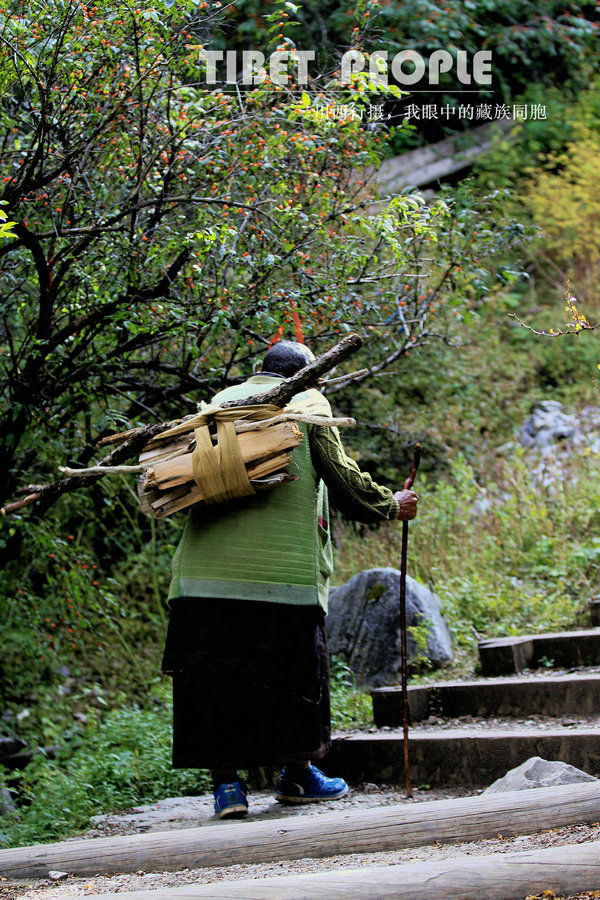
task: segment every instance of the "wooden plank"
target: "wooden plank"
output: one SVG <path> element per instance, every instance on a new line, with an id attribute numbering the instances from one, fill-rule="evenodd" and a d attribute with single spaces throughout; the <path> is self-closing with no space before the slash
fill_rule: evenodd
<path id="1" fill-rule="evenodd" d="M 187 483 L 167 492 L 163 492 L 155 488 L 151 489 L 146 493 L 142 488 L 139 492 L 142 508 L 146 513 L 148 505 L 150 508 L 150 514 L 158 518 L 162 518 L 189 507 L 203 500 L 203 495 L 200 488 L 195 483 Z M 248 467 L 248 474 L 252 481 L 264 478 L 286 467 L 291 461 L 291 456 L 284 454 L 278 454 L 266 460 L 259 460 Z M 295 480 L 294 476 L 290 475 L 280 483 L 291 480 Z M 267 485 L 261 485 L 260 489 L 264 489 Z"/>
<path id="2" fill-rule="evenodd" d="M 600 783 L 586 783 L 551 788 L 362 810 L 348 809 L 319 815 L 254 822 L 251 817 L 239 823 L 227 822 L 170 832 L 80 840 L 0 850 L 0 873 L 7 879 L 44 877 L 51 868 L 83 876 L 123 872 L 156 871 L 228 865 L 390 850 L 425 845 L 436 841 L 453 843 L 495 837 L 499 832 L 506 836 L 535 832 L 548 827 L 598 822 L 600 818 Z"/>
<path id="3" fill-rule="evenodd" d="M 204 884 L 160 889 L 160 900 L 206 900 L 206 898 L 241 900 L 302 900 L 306 898 L 329 900 L 393 900 L 465 900 L 517 900 L 549 890 L 558 895 L 594 891 L 600 887 L 600 840 L 586 843 L 513 854 L 497 854 L 473 857 L 461 856 L 438 861 L 428 861 L 389 866 L 362 867 L 331 872 Z M 91 900 L 112 900 L 126 896 L 128 900 L 156 900 L 157 889 L 114 894 L 85 894 Z"/>
<path id="4" fill-rule="evenodd" d="M 254 479 L 263 478 L 286 467 L 291 461 L 292 457 L 285 453 L 280 453 L 266 459 L 261 459 L 249 466 L 247 471 L 250 479 Z"/>
<path id="5" fill-rule="evenodd" d="M 158 509 L 174 500 L 184 497 L 190 497 L 188 505 L 202 500 L 203 496 L 199 487 L 192 482 L 170 487 L 169 491 L 162 491 L 154 487 L 140 491 L 146 494 L 152 507 Z M 250 478 L 261 478 L 287 466 L 291 460 L 291 456 L 282 453 L 253 463 L 247 469 Z"/>
<path id="6" fill-rule="evenodd" d="M 166 444 L 149 450 L 142 451 L 139 456 L 139 463 L 142 465 L 150 465 L 164 459 L 189 452 L 190 444 L 194 439 L 192 433 L 188 433 L 179 438 L 175 438 Z"/>
<path id="7" fill-rule="evenodd" d="M 520 637 L 507 640 L 503 638 L 499 641 L 481 642 L 478 646 L 482 675 L 487 676 L 507 675 L 517 673 L 533 665 L 535 649 L 533 638 Z"/>
<path id="8" fill-rule="evenodd" d="M 433 144 L 407 151 L 399 156 L 386 159 L 375 172 L 375 179 L 381 190 L 385 192 L 399 193 L 408 185 L 419 187 L 444 178 L 472 164 L 475 158 L 489 149 L 494 138 L 502 134 L 508 127 L 510 123 L 500 121 L 481 125 Z"/>
<path id="9" fill-rule="evenodd" d="M 596 715 L 600 709 L 600 674 L 570 674 L 558 675 L 507 677 L 491 681 L 479 680 L 464 682 L 440 682 L 428 685 L 409 687 L 408 693 L 411 718 L 414 723 L 432 715 L 448 718 L 467 716 L 490 716 L 525 717 L 533 715 L 556 716 L 588 715 Z M 402 694 L 400 686 L 371 689 L 375 724 L 379 728 L 385 726 L 400 727 L 402 723 Z"/>
<path id="10" fill-rule="evenodd" d="M 498 675 L 513 674 L 525 668 L 541 664 L 541 659 L 550 660 L 554 666 L 576 666 L 600 664 L 600 627 L 566 632 L 513 636 L 481 641 L 478 646 L 483 675 Z"/>
<path id="11" fill-rule="evenodd" d="M 203 500 L 203 496 L 200 489 L 197 485 L 193 484 L 185 488 L 181 488 L 176 491 L 166 493 L 161 497 L 158 491 L 156 493 L 152 492 L 153 498 L 151 502 L 152 514 L 157 518 L 165 517 L 190 506 Z M 158 493 L 158 499 L 154 498 Z"/>

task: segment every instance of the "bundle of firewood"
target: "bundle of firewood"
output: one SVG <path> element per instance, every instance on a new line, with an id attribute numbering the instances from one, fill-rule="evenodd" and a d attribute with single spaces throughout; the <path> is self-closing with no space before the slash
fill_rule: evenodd
<path id="1" fill-rule="evenodd" d="M 148 443 L 139 457 L 139 463 L 145 469 L 137 488 L 143 511 L 160 519 L 200 502 L 206 501 L 202 488 L 197 484 L 194 474 L 193 454 L 196 447 L 196 438 L 193 429 L 174 435 L 160 435 Z M 255 491 L 268 489 L 296 479 L 298 477 L 285 471 L 291 460 L 290 452 L 304 439 L 302 433 L 294 421 L 278 421 L 272 425 L 269 419 L 253 423 L 242 420 L 236 421 L 235 428 L 239 449 L 250 484 Z M 217 434 L 212 434 L 212 440 L 217 448 Z"/>

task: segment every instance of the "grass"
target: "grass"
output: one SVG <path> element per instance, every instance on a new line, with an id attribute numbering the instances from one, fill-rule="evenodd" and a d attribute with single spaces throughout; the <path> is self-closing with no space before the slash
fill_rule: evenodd
<path id="1" fill-rule="evenodd" d="M 373 724 L 372 704 L 368 694 L 358 689 L 355 676 L 351 668 L 339 657 L 333 657 L 331 661 L 331 676 L 330 680 L 331 702 L 331 713 L 332 729 L 349 730 L 362 727 L 367 727 Z"/>
<path id="2" fill-rule="evenodd" d="M 66 744 L 57 758 L 52 760 L 40 753 L 22 772 L 0 774 L 0 786 L 17 787 L 20 807 L 16 813 L 4 815 L 0 820 L 0 845 L 4 847 L 56 840 L 75 835 L 88 828 L 90 816 L 113 810 L 156 801 L 167 796 L 196 795 L 210 788 L 209 774 L 204 770 L 171 769 L 171 705 L 169 685 L 166 680 L 156 684 L 145 708 L 130 705 L 109 711 L 102 719 L 93 713 L 78 740 Z"/>
<path id="3" fill-rule="evenodd" d="M 155 684 L 146 706 L 129 705 L 111 710 L 102 717 L 91 711 L 85 729 L 64 746 L 55 760 L 41 753 L 22 771 L 10 772 L 0 766 L 0 787 L 17 789 L 20 805 L 16 812 L 4 814 L 0 819 L 0 847 L 11 847 L 58 840 L 80 834 L 89 828 L 90 817 L 102 813 L 155 802 L 168 796 L 196 795 L 212 789 L 208 770 L 171 769 L 171 731 L 172 709 L 170 681 L 166 678 Z M 331 668 L 332 727 L 343 729 L 372 724 L 370 698 L 358 691 L 351 670 L 341 661 L 333 658 Z"/>
<path id="4" fill-rule="evenodd" d="M 560 327 L 565 315 L 559 292 L 551 296 L 519 287 L 486 303 L 473 330 L 457 329 L 454 339 L 459 346 L 431 345 L 422 353 L 409 358 L 394 379 L 367 386 L 354 404 L 356 416 L 363 422 L 378 420 L 390 424 L 390 434 L 379 450 L 364 427 L 344 436 L 354 455 L 382 483 L 400 487 L 408 469 L 412 441 L 419 439 L 424 452 L 416 486 L 421 498 L 418 519 L 410 526 L 409 573 L 438 593 L 452 635 L 455 663 L 435 677 L 453 677 L 475 671 L 479 638 L 587 625 L 586 600 L 599 594 L 600 527 L 600 458 L 589 451 L 571 454 L 566 447 L 544 462 L 522 450 L 516 440 L 518 430 L 534 404 L 547 398 L 563 402 L 565 411 L 579 413 L 585 428 L 585 407 L 600 405 L 600 389 L 597 378 L 600 350 L 596 333 L 556 339 L 537 337 L 506 316 L 512 309 L 535 328 Z M 336 530 L 336 583 L 342 583 L 361 570 L 381 566 L 399 566 L 401 528 L 393 524 L 369 530 L 342 524 Z"/>

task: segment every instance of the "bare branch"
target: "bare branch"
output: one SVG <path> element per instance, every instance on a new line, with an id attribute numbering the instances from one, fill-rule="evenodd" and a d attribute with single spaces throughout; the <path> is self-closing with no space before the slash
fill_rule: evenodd
<path id="1" fill-rule="evenodd" d="M 579 323 L 579 329 L 575 326 L 569 326 L 568 330 L 555 329 L 545 330 L 537 330 L 524 322 L 514 313 L 507 313 L 508 317 L 515 319 L 520 325 L 538 336 L 553 337 L 559 337 L 567 335 L 572 335 L 579 336 L 582 330 L 593 331 L 600 327 L 600 322 L 594 325 L 590 325 L 586 320 Z"/>
<path id="2" fill-rule="evenodd" d="M 83 469 L 75 469 L 63 466 L 58 467 L 59 470 L 69 476 L 80 475 L 93 475 L 120 474 L 140 474 L 145 471 L 145 467 L 140 465 L 117 465 L 115 466 L 94 466 Z"/>

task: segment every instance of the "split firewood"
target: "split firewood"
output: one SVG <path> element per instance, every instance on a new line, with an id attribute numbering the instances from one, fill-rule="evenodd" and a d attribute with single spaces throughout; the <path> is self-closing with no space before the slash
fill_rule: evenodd
<path id="1" fill-rule="evenodd" d="M 111 467 L 107 472 L 124 474 L 137 473 L 143 476 L 138 486 L 138 494 L 142 510 L 147 514 L 160 518 L 206 500 L 195 479 L 193 454 L 196 444 L 195 431 L 175 435 L 160 435 L 149 443 L 139 456 L 139 466 L 124 465 Z M 289 454 L 303 439 L 297 422 L 333 425 L 355 424 L 353 419 L 340 419 L 298 412 L 285 412 L 270 418 L 249 422 L 245 419 L 234 420 L 239 449 L 252 488 L 256 491 L 269 489 L 296 479 L 283 471 L 291 460 Z M 104 471 L 98 467 L 91 467 L 84 471 L 91 474 Z M 78 470 L 60 467 L 67 474 L 77 474 Z M 217 434 L 211 435 L 213 445 L 217 440 Z M 195 421 L 190 420 L 190 428 Z"/>
<path id="2" fill-rule="evenodd" d="M 302 433 L 294 423 L 284 423 L 267 430 L 240 434 L 238 440 L 240 451 L 247 469 L 249 463 L 270 459 L 285 450 L 291 450 L 302 441 Z M 192 453 L 190 452 L 158 461 L 146 469 L 146 473 L 143 480 L 146 486 L 164 489 L 194 480 L 192 460 Z"/>
<path id="3" fill-rule="evenodd" d="M 187 444 L 187 452 L 170 453 L 168 444 L 155 451 L 143 453 L 146 469 L 137 490 L 143 512 L 161 518 L 206 500 L 203 490 L 194 479 L 194 441 L 177 439 L 178 445 Z M 293 479 L 280 477 L 292 458 L 289 454 L 303 439 L 302 432 L 294 422 L 283 422 L 270 428 L 241 433 L 238 437 L 238 446 L 251 486 L 255 491 L 269 489 Z M 151 461 L 154 453 L 158 455 L 157 461 Z"/>
<path id="4" fill-rule="evenodd" d="M 204 499 L 201 489 L 195 484 L 188 484 L 169 491 L 145 489 L 140 481 L 138 485 L 138 494 L 142 511 L 156 518 L 163 518 L 193 505 L 202 503 Z M 265 477 L 251 477 L 250 482 L 257 492 L 267 490 L 297 480 L 298 476 L 284 471 L 276 471 L 271 475 L 265 475 Z M 277 459 L 278 469 L 287 466 L 291 460 L 290 456 L 281 455 Z M 265 464 L 261 464 L 263 473 L 266 468 Z M 251 476 L 252 470 L 248 470 Z M 259 471 L 257 466 L 255 471 Z"/>

